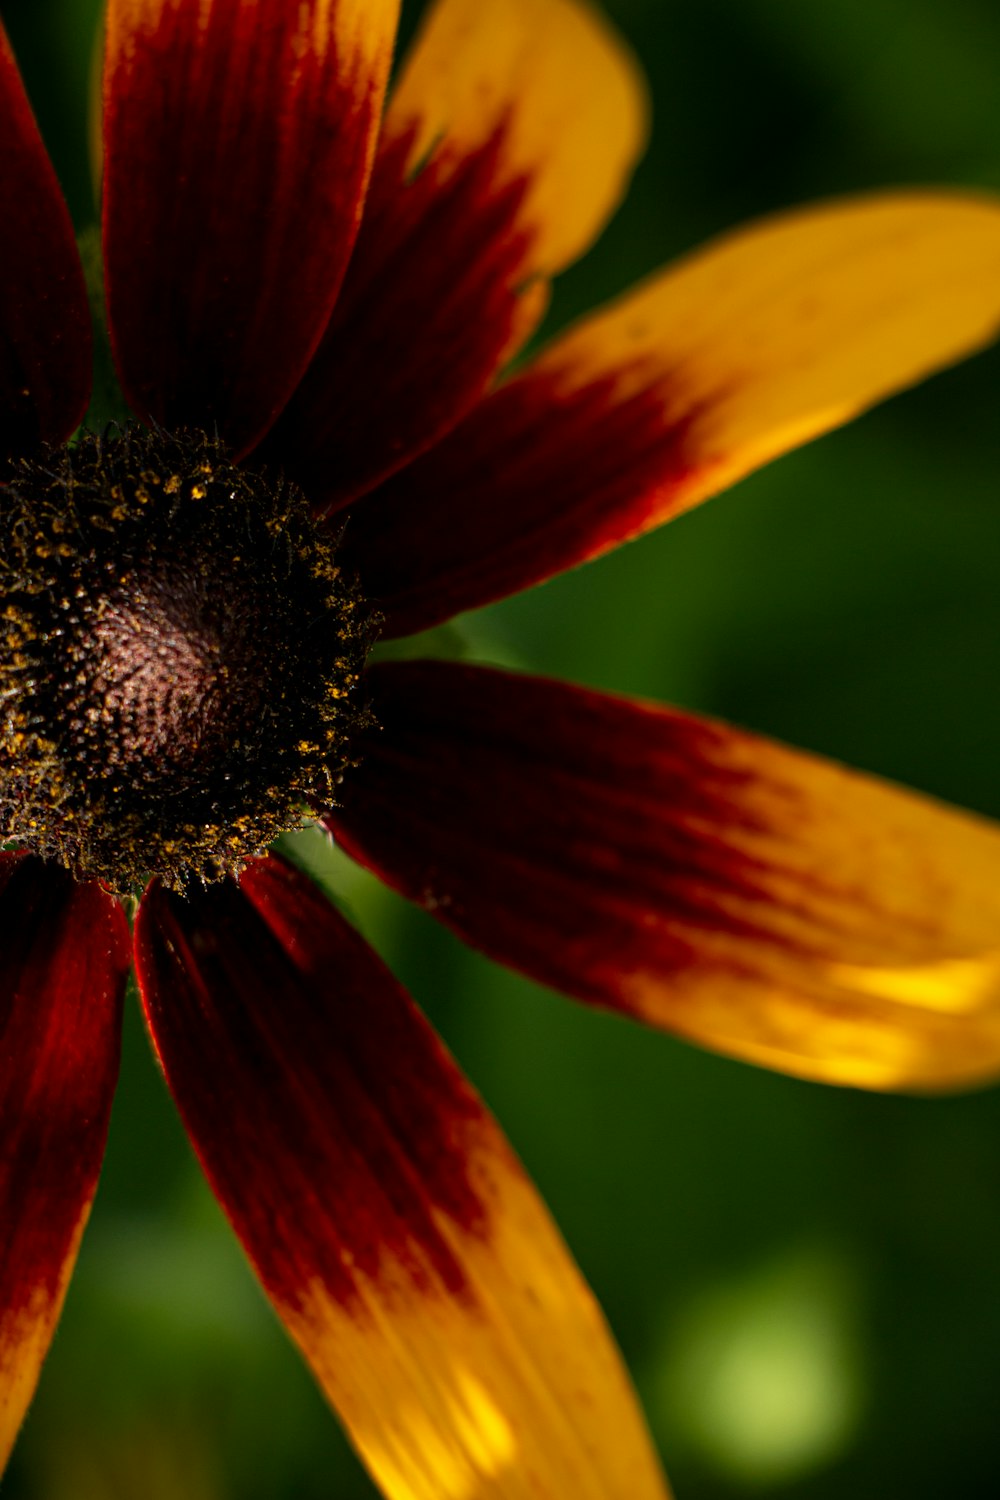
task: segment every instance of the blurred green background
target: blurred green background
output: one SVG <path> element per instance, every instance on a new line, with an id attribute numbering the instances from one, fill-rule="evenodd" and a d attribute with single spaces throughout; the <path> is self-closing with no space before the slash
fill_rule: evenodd
<path id="1" fill-rule="evenodd" d="M 938 1101 L 872 1097 L 779 1079 L 585 1010 L 492 967 L 352 870 L 327 865 L 324 874 L 351 904 L 361 925 L 435 1020 L 497 1113 L 543 1191 L 619 1336 L 680 1499 L 886 1500 L 887 1496 L 997 1500 L 1000 1482 L 1000 1091 Z M 465 621 L 475 655 L 709 711 L 1000 817 L 1000 354 L 987 354 L 770 468 L 677 523 L 599 563 Z M 266 1306 L 195 1167 L 132 1014 L 106 1169 L 60 1332 L 3 1491 L 4 1500 L 356 1500 L 374 1493 Z M 628 203 L 596 249 L 558 285 L 551 326 L 626 286 L 636 276 L 742 218 L 817 196 L 894 183 L 1000 184 L 1000 10 L 989 0 L 606 0 L 647 66 L 655 101 L 654 138 Z M 83 128 L 96 0 L 0 0 L 0 6 L 79 224 L 90 214 Z M 18 232 L 8 205 L 1 233 Z"/>

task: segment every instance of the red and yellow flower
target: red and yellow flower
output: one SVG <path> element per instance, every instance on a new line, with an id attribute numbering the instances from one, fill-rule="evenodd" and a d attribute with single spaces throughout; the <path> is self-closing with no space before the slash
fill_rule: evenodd
<path id="1" fill-rule="evenodd" d="M 370 637 L 419 631 L 581 563 L 700 501 L 757 466 L 992 338 L 1000 322 L 1000 207 L 974 195 L 911 191 L 831 204 L 752 227 L 683 262 L 559 337 L 515 374 L 502 374 L 543 318 L 548 280 L 588 245 L 618 201 L 643 140 L 647 110 L 636 64 L 604 23 L 579 0 L 436 0 L 382 110 L 397 17 L 392 0 L 108 0 L 102 204 L 108 331 L 134 426 L 74 438 L 91 392 L 91 313 L 68 218 L 7 44 L 0 32 L 0 195 L 15 230 L 0 237 L 0 559 L 3 574 L 0 911 L 0 1461 L 9 1453 L 52 1336 L 96 1183 L 117 1069 L 120 1006 L 133 962 L 152 1039 L 196 1150 L 267 1292 L 386 1494 L 404 1500 L 485 1496 L 639 1500 L 666 1492 L 613 1344 L 552 1223 L 489 1115 L 397 982 L 316 887 L 266 846 L 280 829 L 318 820 L 348 852 L 484 952 L 548 984 L 739 1056 L 808 1077 L 880 1088 L 963 1084 L 1000 1068 L 1000 832 L 971 817 L 691 715 L 480 667 L 432 660 L 365 664 Z M 124 912 L 145 874 L 132 935 Z"/>

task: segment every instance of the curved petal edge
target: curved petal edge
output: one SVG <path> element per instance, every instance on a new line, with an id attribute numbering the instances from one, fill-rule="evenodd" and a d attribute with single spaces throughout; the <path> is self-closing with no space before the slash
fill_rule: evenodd
<path id="1" fill-rule="evenodd" d="M 875 402 L 984 346 L 1000 329 L 1000 200 L 960 193 L 910 192 L 836 202 L 777 217 L 735 232 L 653 278 L 555 340 L 532 365 L 484 400 L 446 440 L 354 510 L 346 539 L 350 558 L 387 614 L 387 633 L 406 634 L 508 595 L 599 555 L 682 512 L 786 451 L 844 422 Z"/>
<path id="2" fill-rule="evenodd" d="M 344 849 L 477 947 L 545 984 L 752 1062 L 811 1079 L 878 1089 L 956 1088 L 1000 1076 L 1000 828 L 967 814 L 720 723 L 547 680 L 437 661 L 380 665 L 369 674 L 373 709 L 382 730 L 368 734 L 329 827 Z"/>
<path id="3" fill-rule="evenodd" d="M 119 902 L 93 883 L 78 886 L 67 873 L 27 855 L 0 853 L 0 1190 L 0 1222 L 4 1227 L 0 1253 L 0 1470 L 5 1464 L 32 1396 L 55 1328 L 98 1179 L 118 1068 L 121 1009 L 130 956 L 128 925 Z"/>
<path id="4" fill-rule="evenodd" d="M 374 148 L 397 19 L 398 0 L 257 0 L 109 0 L 106 25 L 103 229 L 110 333 L 123 388 L 138 413 L 165 426 L 217 430 L 238 455 L 253 447 L 270 427 L 298 382 L 328 322 L 354 240 Z"/>
<path id="5" fill-rule="evenodd" d="M 273 434 L 270 453 L 324 509 L 338 508 L 371 488 L 439 439 L 480 399 L 498 369 L 530 335 L 547 306 L 549 277 L 585 248 L 617 205 L 646 136 L 645 90 L 637 63 L 600 13 L 578 0 L 435 0 L 391 94 L 359 238 L 338 306 L 315 359 Z"/>
<path id="6" fill-rule="evenodd" d="M 137 967 L 147 1018 L 172 1091 L 209 1177 L 273 1302 L 386 1496 L 396 1500 L 528 1499 L 664 1500 L 666 1492 L 622 1367 L 595 1305 L 533 1190 L 491 1119 L 408 997 L 363 941 L 305 877 L 274 857 L 249 864 L 239 883 L 213 887 L 187 901 L 152 885 L 143 899 L 137 923 Z"/>
<path id="7" fill-rule="evenodd" d="M 43 442 L 57 444 L 66 440 L 84 416 L 91 385 L 92 337 L 87 293 L 68 210 L 35 122 L 7 37 L 0 21 L 0 203 L 4 204 L 5 228 L 0 234 L 0 479 L 4 460 L 31 451 Z"/>

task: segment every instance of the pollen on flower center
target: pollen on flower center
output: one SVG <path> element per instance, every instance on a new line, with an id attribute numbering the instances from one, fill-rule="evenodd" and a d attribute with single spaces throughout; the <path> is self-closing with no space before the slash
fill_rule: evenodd
<path id="1" fill-rule="evenodd" d="M 125 892 L 154 872 L 176 887 L 233 872 L 283 831 L 332 806 L 355 731 L 367 718 L 355 692 L 373 632 L 373 615 L 338 567 L 334 538 L 314 526 L 305 500 L 292 487 L 233 466 L 219 443 L 197 432 L 172 435 L 133 428 L 103 437 L 86 434 L 73 446 L 16 464 L 0 487 L 0 836 Z"/>

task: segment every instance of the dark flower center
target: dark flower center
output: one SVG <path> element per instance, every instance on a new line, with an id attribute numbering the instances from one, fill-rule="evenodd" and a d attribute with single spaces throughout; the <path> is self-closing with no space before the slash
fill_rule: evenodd
<path id="1" fill-rule="evenodd" d="M 197 432 L 172 435 L 135 428 L 102 437 L 85 434 L 72 446 L 13 464 L 0 485 L 0 837 L 126 892 L 154 872 L 175 887 L 236 872 L 280 833 L 329 808 L 350 758 L 350 741 L 367 717 L 356 690 L 374 629 L 373 616 L 336 561 L 336 534 L 314 524 L 304 498 L 291 486 L 234 466 L 219 443 Z"/>

